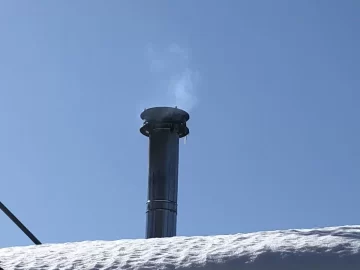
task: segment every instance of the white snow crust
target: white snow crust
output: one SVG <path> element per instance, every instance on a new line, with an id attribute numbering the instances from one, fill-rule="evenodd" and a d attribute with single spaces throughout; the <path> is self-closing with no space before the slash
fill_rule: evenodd
<path id="1" fill-rule="evenodd" d="M 288 230 L 217 236 L 189 237 L 179 237 L 155 239 L 124 240 L 112 241 L 93 241 L 59 244 L 46 244 L 39 246 L 16 247 L 0 249 L 0 266 L 5 270 L 15 269 L 20 270 L 47 270 L 64 269 L 108 270 L 125 269 L 130 270 L 161 269 L 182 269 L 191 270 L 195 269 L 218 270 L 309 270 L 360 270 L 360 226 L 344 226 L 305 230 Z"/>

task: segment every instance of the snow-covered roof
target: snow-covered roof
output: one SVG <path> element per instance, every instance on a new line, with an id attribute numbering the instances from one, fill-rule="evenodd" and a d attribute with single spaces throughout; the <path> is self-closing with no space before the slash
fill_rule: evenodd
<path id="1" fill-rule="evenodd" d="M 121 269 L 133 270 L 158 269 L 174 269 L 239 270 L 353 270 L 360 270 L 360 226 L 345 226 L 306 230 L 292 230 L 276 231 L 229 235 L 196 237 L 175 237 L 171 238 L 107 241 L 93 241 L 59 244 L 46 244 L 39 246 L 17 247 L 0 249 L 0 265 L 4 270 L 17 269 L 37 270 L 56 269 L 112 270 Z"/>

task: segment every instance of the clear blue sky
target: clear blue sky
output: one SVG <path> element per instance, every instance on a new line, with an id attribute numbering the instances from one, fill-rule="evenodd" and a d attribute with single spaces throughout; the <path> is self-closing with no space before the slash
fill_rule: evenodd
<path id="1" fill-rule="evenodd" d="M 34 233 L 42 242 L 60 242 L 103 239 L 143 238 L 145 233 L 145 211 L 147 182 L 148 140 L 137 131 L 142 123 L 138 115 L 143 107 L 151 105 L 173 105 L 175 86 L 187 71 L 193 75 L 182 86 L 189 96 L 180 101 L 191 108 L 190 135 L 186 145 L 181 144 L 180 155 L 178 235 L 226 234 L 264 230 L 360 224 L 359 206 L 360 174 L 360 74 L 359 1 L 304 0 L 300 1 L 204 1 L 30 1 L 26 2 L 2 1 L 0 8 L 0 182 L 0 198 Z M 0 247 L 31 244 L 31 242 L 0 212 Z"/>

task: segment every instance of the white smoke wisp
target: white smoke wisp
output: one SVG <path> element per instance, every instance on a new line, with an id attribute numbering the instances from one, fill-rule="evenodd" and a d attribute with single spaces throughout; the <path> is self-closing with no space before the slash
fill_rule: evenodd
<path id="1" fill-rule="evenodd" d="M 156 100 L 165 104 L 163 105 L 175 107 L 176 106 L 189 112 L 198 104 L 198 100 L 196 92 L 199 81 L 199 73 L 191 68 L 190 56 L 188 50 L 185 49 L 176 44 L 172 44 L 166 49 L 161 51 L 157 51 L 151 46 L 148 47 L 147 54 L 150 64 L 150 72 L 154 75 L 159 96 Z"/>
<path id="2" fill-rule="evenodd" d="M 171 81 L 169 86 L 169 90 L 172 95 L 174 95 L 176 106 L 180 106 L 179 107 L 189 111 L 194 108 L 197 103 L 197 98 L 195 94 L 195 87 L 194 89 L 195 81 L 195 75 L 190 69 L 186 69 L 183 73 L 178 76 L 175 76 Z"/>

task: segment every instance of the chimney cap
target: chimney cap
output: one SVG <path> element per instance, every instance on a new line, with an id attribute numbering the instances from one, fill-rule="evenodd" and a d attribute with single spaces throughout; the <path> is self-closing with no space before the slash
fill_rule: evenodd
<path id="1" fill-rule="evenodd" d="M 188 113 L 187 112 L 176 107 L 155 107 L 144 110 L 140 115 L 141 119 L 147 122 L 184 122 L 188 121 L 190 117 Z"/>

